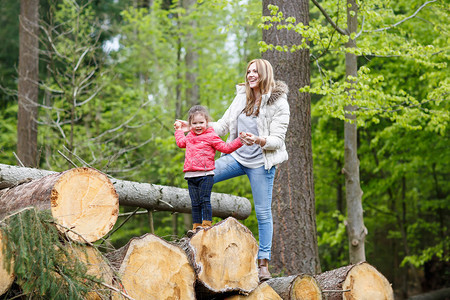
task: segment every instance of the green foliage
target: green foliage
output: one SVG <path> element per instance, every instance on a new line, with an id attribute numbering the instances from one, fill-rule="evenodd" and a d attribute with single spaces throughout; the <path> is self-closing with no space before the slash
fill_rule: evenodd
<path id="1" fill-rule="evenodd" d="M 88 292 L 100 288 L 99 279 L 86 274 L 86 265 L 73 257 L 68 250 L 67 244 L 63 244 L 51 215 L 50 211 L 37 211 L 32 208 L 28 208 L 5 218 L 1 227 L 3 239 L 3 249 L 5 266 L 15 274 L 16 280 L 25 295 L 33 299 L 85 299 Z"/>
<path id="2" fill-rule="evenodd" d="M 354 105 L 358 108 L 353 114 L 357 117 L 358 133 L 358 157 L 360 161 L 360 179 L 363 192 L 364 222 L 368 230 L 365 246 L 367 260 L 372 263 L 395 284 L 398 279 L 393 277 L 398 273 L 391 267 L 402 268 L 408 266 L 423 268 L 426 263 L 433 260 L 442 264 L 448 261 L 449 186 L 446 179 L 449 174 L 449 153 L 448 148 L 449 126 L 448 17 L 448 4 L 443 1 L 426 2 L 420 1 L 357 1 L 358 30 L 350 36 L 341 34 L 329 23 L 315 6 L 311 6 L 310 24 L 302 24 L 282 12 L 275 6 L 269 6 L 270 16 L 263 17 L 260 26 L 263 30 L 275 25 L 277 29 L 292 30 L 304 37 L 301 44 L 292 46 L 259 44 L 261 50 L 294 51 L 309 49 L 311 57 L 311 86 L 305 86 L 299 91 L 312 93 L 312 134 L 319 251 L 323 269 L 333 269 L 343 265 L 347 260 L 348 246 L 343 232 L 345 209 L 345 184 L 341 171 L 344 165 L 344 150 L 343 123 L 346 105 Z M 345 32 L 347 19 L 345 1 L 320 1 L 321 5 L 335 24 Z M 358 55 L 358 77 L 346 76 L 345 53 Z M 356 39 L 357 48 L 346 48 L 349 38 Z"/>

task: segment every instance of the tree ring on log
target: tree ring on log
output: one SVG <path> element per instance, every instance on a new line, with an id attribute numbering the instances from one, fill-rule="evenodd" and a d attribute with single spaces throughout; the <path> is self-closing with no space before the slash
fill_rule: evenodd
<path id="1" fill-rule="evenodd" d="M 106 175 L 94 169 L 84 167 L 69 170 L 62 173 L 55 184 L 51 192 L 51 212 L 57 223 L 61 225 L 57 228 L 66 234 L 71 240 L 82 242 L 93 242 L 98 240 L 109 232 L 117 221 L 119 205 L 118 196 L 113 185 Z"/>
<path id="2" fill-rule="evenodd" d="M 350 270 L 342 286 L 342 290 L 351 290 L 347 293 L 344 292 L 344 299 L 394 299 L 392 288 L 386 278 L 374 267 L 367 263 L 364 262 L 357 265 Z"/>

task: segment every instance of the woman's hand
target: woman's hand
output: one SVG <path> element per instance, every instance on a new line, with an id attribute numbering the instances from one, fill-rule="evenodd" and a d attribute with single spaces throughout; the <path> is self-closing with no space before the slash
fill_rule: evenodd
<path id="1" fill-rule="evenodd" d="M 255 135 L 251 133 L 242 132 L 238 135 L 241 139 L 241 141 L 244 140 L 243 144 L 250 145 L 257 144 L 261 146 L 264 146 L 265 144 L 265 139 L 261 137 Z"/>
<path id="2" fill-rule="evenodd" d="M 252 143 L 251 141 L 247 139 L 247 133 L 244 132 L 240 132 L 239 135 L 239 137 L 242 143 L 243 144 L 248 146 L 253 145 L 253 141 Z"/>
<path id="3" fill-rule="evenodd" d="M 184 130 L 182 131 L 187 132 L 189 131 L 189 127 L 188 122 L 183 120 L 179 120 L 177 119 L 174 123 L 174 129 L 177 130 Z"/>

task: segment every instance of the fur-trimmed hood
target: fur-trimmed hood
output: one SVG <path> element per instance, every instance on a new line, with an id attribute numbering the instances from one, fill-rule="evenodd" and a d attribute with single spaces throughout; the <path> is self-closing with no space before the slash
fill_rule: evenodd
<path id="1" fill-rule="evenodd" d="M 271 105 L 277 101 L 283 94 L 287 94 L 286 95 L 289 93 L 289 89 L 286 83 L 278 80 L 278 81 L 275 82 L 275 86 L 272 91 L 270 96 L 267 102 L 267 105 Z"/>

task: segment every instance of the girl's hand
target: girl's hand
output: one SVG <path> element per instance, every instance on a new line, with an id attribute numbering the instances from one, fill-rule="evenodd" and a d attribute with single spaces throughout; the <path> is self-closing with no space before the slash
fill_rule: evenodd
<path id="1" fill-rule="evenodd" d="M 187 132 L 189 131 L 189 127 L 188 122 L 183 120 L 179 120 L 177 119 L 174 124 L 174 128 L 177 130 L 184 130 L 182 131 Z M 176 124 L 180 125 L 179 126 L 179 128 L 175 127 L 177 126 Z"/>
<path id="2" fill-rule="evenodd" d="M 176 130 L 180 130 L 182 128 L 182 124 L 181 122 L 177 120 L 174 124 L 174 129 Z"/>

